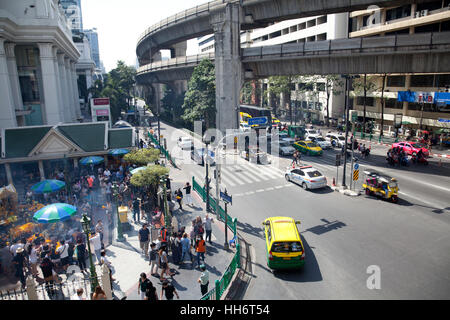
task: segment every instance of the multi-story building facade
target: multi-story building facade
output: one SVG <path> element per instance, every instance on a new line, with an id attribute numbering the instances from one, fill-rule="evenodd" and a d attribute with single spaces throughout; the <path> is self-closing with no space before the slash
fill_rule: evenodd
<path id="1" fill-rule="evenodd" d="M 385 78 L 383 97 L 384 95 L 384 132 L 394 132 L 393 124 L 394 114 L 402 114 L 402 121 L 405 127 L 417 129 L 421 127 L 426 128 L 450 127 L 450 123 L 446 121 L 450 118 L 450 110 L 449 106 L 430 101 L 430 103 L 418 101 L 408 102 L 398 98 L 398 92 L 405 91 L 416 92 L 418 97 L 429 96 L 433 97 L 437 93 L 448 92 L 450 85 L 450 74 L 388 74 Z M 439 0 L 418 4 L 408 4 L 400 7 L 384 8 L 380 9 L 375 7 L 367 10 L 352 12 L 349 17 L 349 37 L 374 37 L 383 35 L 408 34 L 435 33 L 439 32 L 450 31 L 450 0 Z M 367 94 L 366 105 L 366 118 L 376 121 L 376 129 L 380 129 L 382 109 L 381 93 L 383 85 L 383 75 L 372 75 L 372 80 L 375 89 Z M 355 92 L 356 99 L 352 99 L 353 108 L 358 111 L 358 116 L 363 116 L 364 100 L 361 92 Z"/>
<path id="2" fill-rule="evenodd" d="M 0 128 L 8 128 L 20 126 L 43 125 L 51 125 L 60 123 L 76 122 L 80 117 L 80 110 L 76 69 L 76 64 L 80 57 L 80 53 L 72 39 L 72 33 L 64 13 L 58 5 L 58 0 L 38 0 L 18 1 L 0 0 L 0 97 Z"/>
<path id="3" fill-rule="evenodd" d="M 295 43 L 347 38 L 348 32 L 348 13 L 343 13 L 288 20 L 273 24 L 267 27 L 248 31 L 241 32 L 241 47 L 250 47 L 265 46 L 288 43 Z M 291 103 L 296 111 L 296 118 L 300 117 L 311 120 L 323 120 L 326 115 L 327 94 L 326 91 L 326 78 L 315 78 L 314 83 L 311 83 L 311 78 L 307 77 L 293 77 L 293 89 L 291 93 Z M 329 118 L 337 120 L 344 113 L 344 96 L 340 87 L 336 83 L 327 90 L 330 94 L 329 101 Z M 208 35 L 198 39 L 199 53 L 203 53 L 214 52 L 214 35 Z M 270 107 L 274 103 L 281 105 L 277 113 L 288 114 L 288 102 L 282 94 L 279 103 L 270 98 L 267 100 Z M 262 91 L 268 92 L 269 81 L 265 80 L 260 83 Z"/>

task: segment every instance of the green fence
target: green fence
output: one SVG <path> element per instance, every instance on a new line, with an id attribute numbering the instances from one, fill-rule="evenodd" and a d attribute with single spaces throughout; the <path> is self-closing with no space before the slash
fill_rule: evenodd
<path id="1" fill-rule="evenodd" d="M 153 135 L 148 132 L 148 136 L 152 142 L 160 148 L 161 152 L 170 163 L 176 168 L 178 168 L 177 167 L 174 160 L 171 156 L 169 152 L 166 150 L 165 150 L 163 146 L 160 146 L 159 142 Z"/>
<path id="2" fill-rule="evenodd" d="M 227 226 L 233 233 L 236 244 L 236 252 L 233 258 L 220 280 L 215 280 L 215 287 L 202 297 L 201 300 L 220 300 L 222 295 L 229 285 L 237 269 L 241 267 L 240 262 L 240 244 L 238 243 L 237 232 L 236 226 L 237 226 L 237 218 L 231 218 L 227 213 Z M 205 203 L 206 201 L 206 188 L 201 186 L 195 179 L 196 178 L 192 177 L 193 190 L 197 192 L 200 196 Z M 208 194 L 210 203 L 211 210 L 215 212 L 216 208 L 216 200 L 209 195 Z M 225 211 L 219 204 L 219 216 L 222 221 L 225 221 Z"/>

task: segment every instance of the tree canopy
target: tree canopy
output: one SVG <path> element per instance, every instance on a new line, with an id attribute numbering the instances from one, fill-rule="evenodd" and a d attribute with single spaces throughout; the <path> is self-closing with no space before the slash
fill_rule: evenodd
<path id="1" fill-rule="evenodd" d="M 215 68 L 213 63 L 208 59 L 203 59 L 194 70 L 191 78 L 188 83 L 188 88 L 184 98 L 183 108 L 184 112 L 182 119 L 192 124 L 196 120 L 204 120 L 205 122 L 206 128 L 210 128 L 215 127 L 216 108 L 215 75 Z"/>
<path id="2" fill-rule="evenodd" d="M 139 165 L 146 165 L 149 163 L 153 163 L 159 159 L 160 154 L 158 149 L 137 149 L 139 150 L 134 150 L 124 156 L 124 160 L 131 163 Z"/>
<path id="3" fill-rule="evenodd" d="M 94 98 L 108 97 L 110 100 L 111 114 L 113 122 L 117 120 L 121 113 L 121 111 L 126 111 L 130 104 L 132 96 L 132 92 L 135 82 L 136 71 L 134 67 L 128 66 L 122 61 L 117 61 L 117 67 L 104 76 L 103 82 L 100 80 L 95 81 L 93 86 L 89 90 L 93 97 Z"/>
<path id="4" fill-rule="evenodd" d="M 158 165 L 151 165 L 146 168 L 132 175 L 130 180 L 131 184 L 137 187 L 151 187 L 156 190 L 161 178 L 169 173 L 169 169 Z"/>

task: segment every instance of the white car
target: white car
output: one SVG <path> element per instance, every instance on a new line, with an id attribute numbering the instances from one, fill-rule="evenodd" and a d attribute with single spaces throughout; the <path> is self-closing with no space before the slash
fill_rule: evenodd
<path id="1" fill-rule="evenodd" d="M 182 149 L 191 149 L 192 145 L 193 147 L 193 142 L 192 138 L 186 137 L 179 137 L 178 142 L 177 140 L 177 145 Z"/>
<path id="2" fill-rule="evenodd" d="M 327 179 L 316 169 L 311 166 L 303 166 L 295 168 L 288 167 L 285 173 L 285 178 L 287 181 L 295 183 L 301 186 L 305 190 L 312 189 L 316 189 L 320 188 L 327 187 Z"/>
<path id="3" fill-rule="evenodd" d="M 313 129 L 305 129 L 305 136 L 307 139 L 311 137 L 318 137 L 322 135 L 317 131 L 318 130 Z"/>
<path id="4" fill-rule="evenodd" d="M 289 155 L 293 155 L 294 151 L 295 153 L 295 148 L 291 146 L 293 142 L 291 143 L 288 141 L 282 140 L 280 141 L 279 142 L 279 154 L 283 156 Z"/>
<path id="5" fill-rule="evenodd" d="M 345 141 L 345 137 L 342 135 L 330 133 L 328 133 L 325 138 L 325 140 L 329 141 L 332 145 L 334 147 L 341 147 L 344 145 Z"/>
<path id="6" fill-rule="evenodd" d="M 331 142 L 326 140 L 322 137 L 310 137 L 312 138 L 308 139 L 317 144 L 323 149 L 331 149 L 332 147 L 332 146 Z"/>

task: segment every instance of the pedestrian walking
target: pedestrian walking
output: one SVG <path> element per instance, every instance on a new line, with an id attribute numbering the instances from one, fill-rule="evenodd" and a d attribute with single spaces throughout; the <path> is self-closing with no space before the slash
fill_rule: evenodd
<path id="1" fill-rule="evenodd" d="M 103 243 L 104 235 L 104 230 L 103 225 L 101 220 L 98 220 L 97 224 L 95 226 L 95 232 L 100 234 L 100 240 L 102 244 L 102 247 L 104 247 Z"/>
<path id="2" fill-rule="evenodd" d="M 293 160 L 291 164 L 293 166 L 295 162 L 295 165 L 298 165 L 298 161 L 299 153 L 298 151 L 295 151 L 293 155 Z"/>
<path id="3" fill-rule="evenodd" d="M 175 193 L 176 198 L 176 202 L 177 201 L 179 205 L 179 209 L 182 211 L 183 211 L 182 204 L 183 194 L 180 187 Z"/>
<path id="4" fill-rule="evenodd" d="M 140 222 L 140 203 L 139 198 L 135 198 L 133 201 L 133 220 L 136 224 L 136 222 Z"/>
<path id="5" fill-rule="evenodd" d="M 147 223 L 144 223 L 142 227 L 138 232 L 138 236 L 140 244 L 141 250 L 142 250 L 142 254 L 144 254 L 146 258 L 148 258 L 148 254 L 149 238 L 150 232 L 148 228 L 147 227 Z"/>
<path id="6" fill-rule="evenodd" d="M 98 284 L 95 288 L 92 298 L 92 300 L 107 300 L 106 294 L 103 290 Z"/>
<path id="7" fill-rule="evenodd" d="M 156 244 L 152 242 L 150 246 L 151 250 L 150 251 L 150 261 L 149 263 L 150 267 L 150 271 L 151 275 L 158 275 L 158 264 L 159 256 L 158 251 L 156 248 Z M 156 266 L 156 271 L 154 271 L 154 270 Z"/>
<path id="8" fill-rule="evenodd" d="M 191 246 L 194 247 L 195 243 L 196 234 L 195 233 L 195 220 L 193 220 L 191 224 L 191 228 L 189 236 L 191 242 Z"/>
<path id="9" fill-rule="evenodd" d="M 183 234 L 180 244 L 181 243 L 182 252 L 181 256 L 180 263 L 184 263 L 185 258 L 187 254 L 189 254 L 189 258 L 192 263 L 194 259 L 191 252 L 191 242 L 188 238 L 187 232 Z"/>
<path id="10" fill-rule="evenodd" d="M 54 265 L 48 257 L 44 257 L 40 265 L 41 270 L 43 275 L 45 286 L 47 292 L 50 297 L 54 295 L 55 291 L 54 286 L 55 279 L 54 275 L 56 275 L 56 273 L 54 270 Z"/>
<path id="11" fill-rule="evenodd" d="M 24 289 L 26 284 L 25 279 L 24 269 L 25 261 L 24 249 L 23 248 L 19 248 L 16 250 L 16 254 L 12 260 L 13 264 L 15 268 L 15 275 L 20 281 L 22 285 L 23 290 Z"/>
<path id="12" fill-rule="evenodd" d="M 205 240 L 209 242 L 211 244 L 212 243 L 211 239 L 212 231 L 212 223 L 214 223 L 214 221 L 212 217 L 209 217 L 209 214 L 206 214 L 205 217 L 205 223 L 204 221 L 206 235 L 205 238 Z M 209 238 L 209 241 L 208 240 Z"/>
<path id="13" fill-rule="evenodd" d="M 112 282 L 116 280 L 112 277 L 112 265 L 108 258 L 106 256 L 106 252 L 107 251 L 103 250 L 101 252 L 101 259 L 99 264 L 102 266 L 102 265 L 106 265 L 109 271 L 109 275 L 111 284 L 112 287 Z"/>
<path id="14" fill-rule="evenodd" d="M 179 299 L 179 296 L 174 286 L 168 281 L 166 279 L 163 283 L 160 298 L 161 301 L 163 297 L 163 294 L 165 294 L 166 299 L 169 300 L 173 300 L 174 294 L 178 297 L 176 298 Z"/>
<path id="15" fill-rule="evenodd" d="M 186 198 L 185 197 L 186 203 L 187 205 L 192 206 L 193 203 L 191 195 L 191 187 L 189 183 L 190 182 L 186 182 L 186 184 L 184 188 L 183 189 L 185 190 Z"/>
<path id="16" fill-rule="evenodd" d="M 150 283 L 151 283 L 144 272 L 143 271 L 140 275 L 138 289 L 138 294 L 140 294 L 141 300 L 145 300 L 146 298 L 146 293 Z"/>
<path id="17" fill-rule="evenodd" d="M 165 279 L 166 280 L 163 276 L 165 274 L 171 277 L 175 274 L 170 272 L 169 263 L 167 254 L 163 248 L 162 247 L 159 251 L 160 266 L 162 270 L 161 273 L 160 278 L 160 280 L 162 283 Z"/>
<path id="18" fill-rule="evenodd" d="M 60 256 L 61 266 L 63 267 L 64 271 L 66 271 L 69 264 L 69 254 L 68 249 L 69 245 L 65 243 L 65 240 L 61 240 L 60 243 L 61 244 L 56 251 L 59 255 Z"/>
<path id="19" fill-rule="evenodd" d="M 97 259 L 97 262 L 100 263 L 102 246 L 101 245 L 100 236 L 98 233 L 94 233 L 90 238 L 89 242 L 90 240 L 91 247 L 93 247 L 95 255 Z"/>
<path id="20" fill-rule="evenodd" d="M 197 255 L 197 267 L 201 266 L 200 265 L 200 258 L 204 264 L 205 260 L 206 247 L 206 243 L 205 241 L 201 235 L 198 235 L 197 238 L 195 246 L 195 248 Z"/>
<path id="21" fill-rule="evenodd" d="M 156 290 L 156 289 L 150 281 L 149 282 L 146 291 L 145 301 L 146 300 L 152 301 L 156 301 L 158 300 L 158 296 Z"/>
<path id="22" fill-rule="evenodd" d="M 80 239 L 78 239 L 77 244 L 75 248 L 75 255 L 78 262 L 78 264 L 82 272 L 84 272 L 86 268 L 86 254 L 85 256 L 86 251 L 86 247 L 82 240 Z"/>
<path id="23" fill-rule="evenodd" d="M 170 241 L 171 247 L 172 256 L 172 260 L 174 264 L 179 265 L 181 256 L 181 242 L 179 238 L 180 237 L 171 237 Z"/>
<path id="24" fill-rule="evenodd" d="M 202 272 L 198 280 L 198 283 L 200 283 L 200 288 L 202 296 L 203 296 L 208 292 L 209 278 L 209 273 L 206 269 L 206 267 L 203 263 L 201 266 L 200 264 L 200 269 Z"/>

